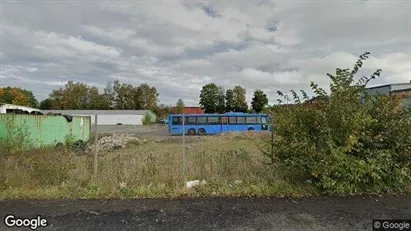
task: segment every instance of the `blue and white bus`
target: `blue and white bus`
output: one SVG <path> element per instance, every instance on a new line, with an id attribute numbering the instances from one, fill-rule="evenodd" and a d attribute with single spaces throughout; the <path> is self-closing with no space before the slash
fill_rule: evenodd
<path id="1" fill-rule="evenodd" d="M 185 114 L 169 115 L 168 122 L 169 133 L 173 135 L 182 135 L 183 129 L 183 117 L 184 119 L 184 126 L 185 134 L 192 135 L 210 135 L 227 132 L 232 132 L 236 131 L 240 132 L 249 131 L 258 131 L 256 132 L 272 130 L 269 125 L 271 118 L 266 114 L 257 114 L 235 113 L 228 113 L 224 114 Z"/>

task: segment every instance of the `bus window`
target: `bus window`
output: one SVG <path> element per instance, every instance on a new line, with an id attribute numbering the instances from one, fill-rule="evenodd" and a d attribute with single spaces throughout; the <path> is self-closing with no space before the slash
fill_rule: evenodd
<path id="1" fill-rule="evenodd" d="M 257 117 L 246 117 L 246 120 L 247 124 L 256 124 L 257 122 Z"/>
<path id="2" fill-rule="evenodd" d="M 228 122 L 228 117 L 221 117 L 221 123 L 223 124 L 227 124 Z"/>
<path id="3" fill-rule="evenodd" d="M 267 124 L 267 117 L 261 117 L 262 124 Z"/>
<path id="4" fill-rule="evenodd" d="M 213 116 L 212 117 L 208 117 L 208 124 L 219 124 L 219 117 Z"/>
<path id="5" fill-rule="evenodd" d="M 207 122 L 207 117 L 197 117 L 197 124 L 206 124 Z"/>
<path id="6" fill-rule="evenodd" d="M 236 117 L 229 117 L 229 124 L 236 124 Z"/>
<path id="7" fill-rule="evenodd" d="M 245 124 L 246 122 L 246 118 L 244 117 L 237 117 L 237 124 Z"/>
<path id="8" fill-rule="evenodd" d="M 172 120 L 172 125 L 177 125 L 181 124 L 182 120 L 181 121 L 181 117 L 173 117 Z"/>
<path id="9" fill-rule="evenodd" d="M 187 124 L 196 124 L 196 117 L 186 117 L 187 119 L 186 118 Z"/>

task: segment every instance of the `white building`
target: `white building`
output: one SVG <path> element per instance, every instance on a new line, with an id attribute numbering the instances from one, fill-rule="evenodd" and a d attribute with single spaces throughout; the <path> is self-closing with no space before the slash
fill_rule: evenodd
<path id="1" fill-rule="evenodd" d="M 97 116 L 98 125 L 119 125 L 117 124 L 126 125 L 143 125 L 143 119 L 146 115 L 150 116 L 152 122 L 156 122 L 156 115 L 152 111 L 148 110 L 42 110 L 42 113 L 46 114 L 51 113 L 58 113 L 75 116 L 91 116 L 91 124 L 94 125 L 95 115 Z"/>
<path id="2" fill-rule="evenodd" d="M 368 93 L 372 95 L 379 94 L 389 96 L 400 94 L 406 94 L 406 97 L 404 102 L 405 106 L 411 106 L 411 81 L 408 83 L 398 83 L 383 85 L 371 87 L 367 88 Z"/>
<path id="3" fill-rule="evenodd" d="M 33 111 L 40 112 L 40 110 L 35 108 L 32 108 L 24 106 L 9 104 L 1 104 L 0 102 L 0 114 L 4 114 L 13 112 L 14 110 L 18 110 L 27 111 L 28 113 L 32 113 Z"/>

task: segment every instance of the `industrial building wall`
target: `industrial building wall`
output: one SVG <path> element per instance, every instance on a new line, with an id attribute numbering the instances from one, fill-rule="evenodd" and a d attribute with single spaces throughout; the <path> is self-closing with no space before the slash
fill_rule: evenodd
<path id="1" fill-rule="evenodd" d="M 385 86 L 383 87 L 368 89 L 367 90 L 369 94 L 373 95 L 378 93 L 384 95 L 389 95 L 390 93 L 390 86 Z"/>
<path id="2" fill-rule="evenodd" d="M 123 124 L 124 125 L 142 125 L 142 123 L 143 115 L 98 115 L 98 124 L 101 125 L 115 125 L 119 123 Z"/>
<path id="3" fill-rule="evenodd" d="M 408 89 L 408 92 L 411 88 L 411 83 L 407 83 L 403 84 L 396 84 L 391 86 L 391 90 L 394 91 L 405 91 L 403 90 L 407 91 Z"/>
<path id="4" fill-rule="evenodd" d="M 122 115 L 118 114 L 114 115 L 106 114 L 97 114 L 98 118 L 98 125 L 116 125 L 120 123 L 124 125 L 142 125 L 142 123 L 143 115 Z M 95 115 L 88 115 L 72 114 L 70 115 L 81 116 L 90 116 L 91 118 L 91 124 L 94 125 L 95 123 Z"/>

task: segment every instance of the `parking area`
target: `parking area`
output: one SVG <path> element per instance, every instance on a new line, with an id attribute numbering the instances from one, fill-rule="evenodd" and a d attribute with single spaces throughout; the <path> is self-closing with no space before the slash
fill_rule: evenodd
<path id="1" fill-rule="evenodd" d="M 169 133 L 168 132 L 168 127 L 164 125 L 153 125 L 149 126 L 133 125 L 100 125 L 96 128 L 99 134 L 120 133 L 124 133 L 133 134 L 144 137 L 163 138 L 170 137 Z M 94 131 L 94 126 L 92 126 L 92 131 Z"/>
<path id="2" fill-rule="evenodd" d="M 120 133 L 132 134 L 137 136 L 137 137 L 153 139 L 157 142 L 182 142 L 182 136 L 173 136 L 169 134 L 168 130 L 168 126 L 162 125 L 152 125 L 148 126 L 136 125 L 99 125 L 97 128 L 98 134 L 103 135 L 107 134 Z M 207 136 L 200 136 L 194 135 L 196 136 L 186 136 L 185 142 L 188 143 L 197 142 L 210 138 Z M 92 126 L 92 134 L 94 131 L 94 126 Z"/>

